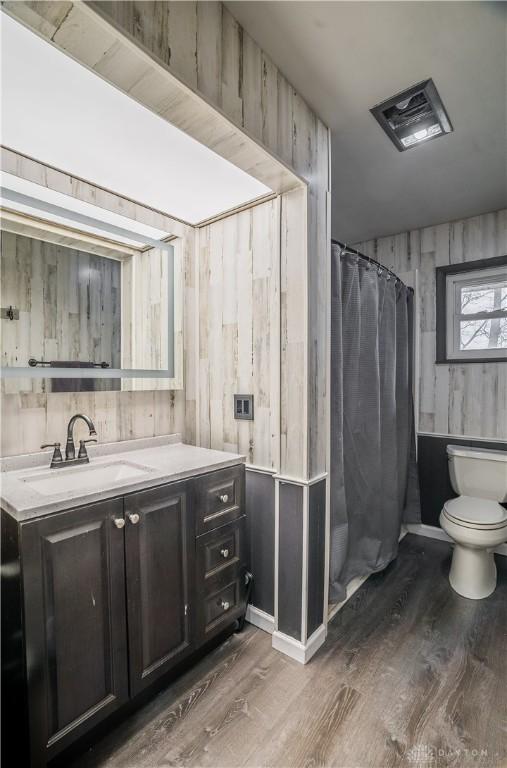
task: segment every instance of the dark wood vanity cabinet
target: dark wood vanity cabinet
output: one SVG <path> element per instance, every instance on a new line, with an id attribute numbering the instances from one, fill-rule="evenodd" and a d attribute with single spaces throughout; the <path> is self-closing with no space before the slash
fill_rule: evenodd
<path id="1" fill-rule="evenodd" d="M 4 720 L 3 753 L 5 764 L 41 766 L 146 688 L 214 636 L 233 624 L 246 610 L 247 545 L 245 540 L 244 465 L 238 466 L 20 523 L 3 513 L 3 568 L 14 576 L 4 593 L 8 599 L 3 631 L 3 667 L 14 671 L 8 675 L 5 703 L 18 699 Z M 13 722 L 12 738 L 6 737 L 5 726 Z M 214 529 L 209 519 L 218 521 Z"/>

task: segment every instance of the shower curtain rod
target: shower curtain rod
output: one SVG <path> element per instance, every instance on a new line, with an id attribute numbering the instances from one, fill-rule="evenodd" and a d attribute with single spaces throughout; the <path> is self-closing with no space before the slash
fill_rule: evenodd
<path id="1" fill-rule="evenodd" d="M 372 258 L 360 252 L 355 249 L 350 247 L 346 244 L 342 242 L 332 238 L 331 242 L 336 245 L 342 249 L 342 253 L 346 252 L 352 255 L 355 255 L 365 260 L 374 265 L 378 268 L 393 276 L 397 280 L 402 283 L 409 290 L 413 292 L 413 288 L 405 285 L 399 276 L 391 270 L 383 265 L 379 262 Z"/>

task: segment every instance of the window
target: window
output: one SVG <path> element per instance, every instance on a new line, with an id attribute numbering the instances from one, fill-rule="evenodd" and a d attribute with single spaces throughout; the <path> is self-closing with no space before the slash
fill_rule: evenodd
<path id="1" fill-rule="evenodd" d="M 466 362 L 507 361 L 507 256 L 499 258 L 437 268 L 437 362 Z"/>

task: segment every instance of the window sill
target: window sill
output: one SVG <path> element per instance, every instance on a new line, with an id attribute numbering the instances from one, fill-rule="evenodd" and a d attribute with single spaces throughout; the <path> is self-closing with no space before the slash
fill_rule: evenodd
<path id="1" fill-rule="evenodd" d="M 473 358 L 450 358 L 436 359 L 435 362 L 436 365 L 457 365 L 481 363 L 503 363 L 507 362 L 507 356 L 502 357 L 495 357 Z"/>

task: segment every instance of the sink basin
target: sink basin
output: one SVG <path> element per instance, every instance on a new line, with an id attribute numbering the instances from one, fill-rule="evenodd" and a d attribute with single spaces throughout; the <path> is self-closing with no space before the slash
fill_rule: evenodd
<path id="1" fill-rule="evenodd" d="M 88 490 L 92 488 L 97 490 L 130 480 L 138 480 L 154 471 L 150 468 L 127 460 L 107 463 L 95 464 L 86 464 L 78 467 L 60 468 L 43 471 L 21 479 L 31 488 L 42 495 L 53 496 L 71 491 Z"/>

